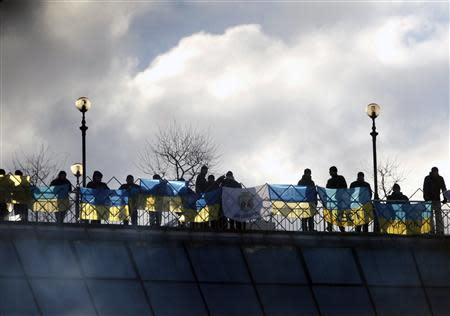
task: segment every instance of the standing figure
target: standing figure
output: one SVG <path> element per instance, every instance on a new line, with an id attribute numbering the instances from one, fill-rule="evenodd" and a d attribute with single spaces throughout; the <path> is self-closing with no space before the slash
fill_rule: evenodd
<path id="1" fill-rule="evenodd" d="M 316 187 L 315 186 L 315 184 L 313 180 L 312 181 L 311 170 L 308 168 L 306 168 L 302 177 L 298 182 L 298 186 Z M 314 231 L 314 216 L 307 218 L 303 218 L 301 219 L 302 231 Z"/>
<path id="2" fill-rule="evenodd" d="M 329 168 L 329 173 L 331 177 L 327 182 L 326 188 L 335 189 L 347 189 L 347 184 L 345 179 L 342 175 L 338 175 L 338 171 L 337 167 L 333 166 Z M 333 230 L 332 225 L 333 224 L 329 223 L 327 225 L 327 231 L 331 232 Z M 341 226 L 339 226 L 339 228 L 341 232 L 345 232 L 345 227 Z"/>
<path id="3" fill-rule="evenodd" d="M 95 189 L 109 189 L 108 185 L 102 181 L 103 174 L 99 171 L 95 170 L 97 171 L 94 171 L 92 181 L 89 182 L 86 187 L 88 188 Z M 101 222 L 101 220 L 91 220 L 91 223 L 94 224 L 100 224 Z"/>
<path id="4" fill-rule="evenodd" d="M 370 200 L 372 197 L 372 190 L 370 184 L 365 181 L 365 176 L 363 172 L 358 172 L 357 176 L 357 180 L 353 182 L 350 184 L 350 188 L 365 187 L 370 191 Z M 363 224 L 365 225 L 360 225 L 356 226 L 355 231 L 357 232 L 361 232 L 361 227 L 362 229 L 362 231 L 366 233 L 368 232 L 368 224 Z"/>
<path id="5" fill-rule="evenodd" d="M 135 183 L 134 184 L 134 179 L 133 175 L 128 175 L 126 178 L 126 183 L 121 185 L 118 190 L 124 190 L 128 191 L 128 204 L 130 215 L 132 225 L 137 225 L 138 219 L 137 207 L 137 203 L 136 199 L 138 191 L 141 187 Z M 123 220 L 123 225 L 128 225 L 129 223 L 128 218 Z"/>
<path id="6" fill-rule="evenodd" d="M 443 221 L 441 205 L 440 194 L 447 191 L 445 183 L 443 177 L 439 175 L 439 171 L 437 167 L 433 167 L 429 175 L 425 177 L 423 187 L 423 196 L 425 201 L 429 201 L 432 203 L 432 207 L 435 217 L 435 232 L 438 234 L 444 234 L 444 225 Z M 447 203 L 447 199 L 444 196 L 443 203 Z"/>
<path id="7" fill-rule="evenodd" d="M 58 177 L 51 181 L 50 186 L 58 186 L 63 185 L 68 186 L 68 190 L 70 191 L 72 190 L 72 186 L 71 182 L 67 179 L 67 173 L 63 170 L 58 173 Z M 64 209 L 59 209 L 55 214 L 57 223 L 61 223 L 60 224 L 64 222 L 64 219 L 68 210 L 65 206 Z"/>

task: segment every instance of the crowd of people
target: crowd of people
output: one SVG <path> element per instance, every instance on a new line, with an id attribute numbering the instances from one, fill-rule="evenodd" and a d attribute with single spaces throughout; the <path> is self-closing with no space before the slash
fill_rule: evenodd
<path id="1" fill-rule="evenodd" d="M 439 175 L 439 171 L 437 167 L 433 167 L 428 175 L 424 178 L 423 189 L 423 197 L 425 201 L 431 202 L 435 218 L 435 227 L 436 233 L 441 234 L 444 232 L 444 224 L 442 214 L 442 203 L 447 203 L 445 196 L 441 202 L 441 195 L 447 190 L 443 177 Z M 199 195 L 205 193 L 210 192 L 222 187 L 237 188 L 243 188 L 242 184 L 235 180 L 233 173 L 229 171 L 224 175 L 216 179 L 213 174 L 208 174 L 208 166 L 202 166 L 195 180 L 195 193 Z M 330 177 L 326 184 L 326 188 L 335 189 L 342 189 L 362 187 L 368 188 L 372 197 L 372 189 L 369 183 L 365 181 L 365 177 L 363 172 L 358 172 L 356 179 L 348 187 L 346 179 L 342 175 L 338 174 L 338 169 L 333 165 L 329 170 Z M 91 181 L 87 183 L 86 187 L 93 189 L 109 189 L 108 184 L 102 181 L 104 175 L 99 171 L 94 171 Z M 400 184 L 395 183 L 392 188 L 391 192 L 386 198 L 387 201 L 408 201 L 408 197 L 401 192 Z M 50 186 L 55 186 L 66 185 L 73 189 L 71 182 L 67 178 L 67 173 L 64 171 L 60 171 L 55 179 L 50 182 Z M 312 174 L 311 169 L 307 168 L 298 182 L 297 186 L 309 186 L 313 187 L 316 185 L 312 178 Z M 13 207 L 14 214 L 20 216 L 22 221 L 27 221 L 28 215 L 28 205 L 24 204 L 14 204 Z M 120 190 L 130 190 L 134 188 L 139 188 L 131 174 L 126 177 L 126 182 L 119 187 Z M 314 218 L 301 218 L 301 226 L 303 231 L 314 231 Z M 0 221 L 5 219 L 8 214 L 7 202 L 0 198 Z M 158 226 L 161 222 L 161 214 L 154 213 L 150 215 L 150 224 Z M 130 218 L 132 225 L 137 225 L 138 220 L 137 210 L 131 210 Z M 12 181 L 5 176 L 7 172 L 3 169 L 0 169 L 0 186 L 3 181 Z M 368 223 L 355 228 L 355 232 L 368 232 Z M 231 221 L 231 226 L 240 229 L 245 228 L 245 223 Z M 56 212 L 56 221 L 62 223 L 65 215 L 63 212 Z M 23 172 L 19 170 L 15 170 L 14 176 L 23 177 Z M 332 224 L 328 223 L 326 227 L 327 231 L 332 231 Z M 153 177 L 154 180 L 163 180 L 157 173 Z M 100 220 L 91 220 L 90 223 L 96 224 L 100 223 Z M 339 226 L 341 232 L 345 231 L 345 227 Z M 123 220 L 125 225 L 129 224 L 128 220 Z M 184 179 L 176 179 L 180 181 L 184 181 Z"/>

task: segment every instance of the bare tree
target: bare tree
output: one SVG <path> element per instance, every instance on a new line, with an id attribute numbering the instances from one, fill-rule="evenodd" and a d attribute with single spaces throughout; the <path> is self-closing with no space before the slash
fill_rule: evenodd
<path id="1" fill-rule="evenodd" d="M 30 182 L 35 185 L 45 184 L 60 171 L 67 161 L 67 157 L 64 157 L 52 151 L 48 145 L 41 143 L 33 152 L 27 153 L 22 149 L 15 151 L 12 157 L 12 164 L 14 169 L 20 170 L 26 175 L 30 176 Z"/>
<path id="2" fill-rule="evenodd" d="M 378 160 L 377 168 L 378 184 L 378 189 L 380 198 L 385 198 L 390 194 L 392 190 L 392 186 L 396 183 L 400 184 L 402 182 L 408 177 L 409 171 L 403 168 L 401 164 L 398 160 L 396 156 L 385 156 Z M 368 174 L 372 175 L 374 169 L 366 167 L 365 169 Z M 373 179 L 373 175 L 369 178 Z"/>
<path id="3" fill-rule="evenodd" d="M 139 160 L 137 166 L 143 173 L 151 175 L 157 173 L 164 178 L 175 179 L 183 178 L 187 181 L 191 181 L 199 172 L 202 165 L 206 165 L 210 168 L 217 163 L 219 159 L 218 148 L 208 130 L 203 130 L 195 128 L 190 125 L 181 125 L 175 121 L 165 126 L 160 126 L 156 134 L 152 140 L 147 140 L 145 145 L 138 154 Z"/>

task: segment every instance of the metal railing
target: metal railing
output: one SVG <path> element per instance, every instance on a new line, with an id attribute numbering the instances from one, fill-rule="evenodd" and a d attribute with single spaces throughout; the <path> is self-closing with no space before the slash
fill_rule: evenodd
<path id="1" fill-rule="evenodd" d="M 33 191 L 33 187 L 25 181 L 11 185 L 0 182 L 0 221 L 39 223 L 54 223 L 62 225 L 110 225 L 156 229 L 169 229 L 211 231 L 278 231 L 301 232 L 361 232 L 417 235 L 415 234 L 439 234 L 450 235 L 450 204 L 440 204 L 442 217 L 441 229 L 437 231 L 435 207 L 419 220 L 410 220 L 406 217 L 391 218 L 382 220 L 372 206 L 368 208 L 362 204 L 354 206 L 344 214 L 338 212 L 334 216 L 328 206 L 319 199 L 315 202 L 293 202 L 278 200 L 276 204 L 270 196 L 262 197 L 259 205 L 246 205 L 250 209 L 262 206 L 263 216 L 242 221 L 225 217 L 223 207 L 227 199 L 235 198 L 221 193 L 221 200 L 212 207 L 196 210 L 188 206 L 182 196 L 156 197 L 150 194 L 141 194 L 136 197 L 130 197 L 126 202 L 119 205 L 110 205 L 106 208 L 87 206 L 80 194 L 80 188 L 71 188 L 63 198 L 51 199 L 42 199 Z M 111 178 L 107 183 L 109 187 L 119 187 L 123 184 L 117 178 Z M 409 198 L 419 200 L 421 193 L 419 189 Z M 50 186 L 40 186 L 42 198 L 46 188 L 50 190 Z M 90 212 L 94 212 L 96 217 L 87 216 Z M 354 220 L 365 217 L 365 221 Z M 243 201 L 231 201 L 238 204 Z M 140 184 L 140 178 L 135 182 Z M 417 201 L 410 201 L 411 205 Z"/>

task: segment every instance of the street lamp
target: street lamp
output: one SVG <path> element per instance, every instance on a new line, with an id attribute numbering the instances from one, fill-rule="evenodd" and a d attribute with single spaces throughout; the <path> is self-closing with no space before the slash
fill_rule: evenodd
<path id="1" fill-rule="evenodd" d="M 77 180 L 77 187 L 79 187 L 79 179 L 83 174 L 83 165 L 79 163 L 75 163 L 70 167 L 71 171 L 76 178 Z"/>
<path id="2" fill-rule="evenodd" d="M 372 137 L 373 151 L 373 155 L 374 177 L 374 198 L 375 200 L 379 200 L 378 190 L 377 173 L 377 164 L 376 143 L 376 135 L 377 137 L 378 133 L 376 130 L 375 119 L 379 116 L 381 109 L 379 105 L 375 103 L 370 103 L 367 107 L 366 112 L 368 116 L 372 119 L 372 131 L 370 134 Z"/>
<path id="3" fill-rule="evenodd" d="M 75 191 L 76 195 L 75 210 L 75 222 L 77 222 L 79 217 L 80 211 L 80 184 L 79 179 L 83 174 L 83 165 L 79 163 L 74 163 L 70 168 L 72 173 L 76 178 L 76 187 Z"/>
<path id="4" fill-rule="evenodd" d="M 81 97 L 76 100 L 75 105 L 77 109 L 81 112 L 82 112 L 82 119 L 80 129 L 82 133 L 82 177 L 83 187 L 87 186 L 86 185 L 86 132 L 88 128 L 86 125 L 85 117 L 85 113 L 90 109 L 91 105 L 91 104 L 90 100 L 86 97 Z"/>

